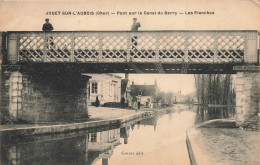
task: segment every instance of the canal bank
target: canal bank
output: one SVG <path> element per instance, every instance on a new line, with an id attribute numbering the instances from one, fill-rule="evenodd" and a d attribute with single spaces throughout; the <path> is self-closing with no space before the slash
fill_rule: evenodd
<path id="1" fill-rule="evenodd" d="M 237 127 L 234 120 L 222 119 L 217 119 L 215 120 L 211 120 L 194 126 L 188 129 L 186 133 L 186 141 L 190 159 L 192 165 L 217 164 L 230 164 L 228 165 L 237 164 L 250 164 L 254 165 L 260 163 L 259 155 L 260 147 L 259 136 L 260 138 L 260 131 L 253 131 L 243 130 Z"/>
<path id="2" fill-rule="evenodd" d="M 126 109 L 111 108 L 99 107 L 91 107 L 89 111 L 90 117 L 87 121 L 80 121 L 72 123 L 53 123 L 31 124 L 23 124 L 19 125 L 14 124 L 6 125 L 1 125 L 0 128 L 1 137 L 10 137 L 14 136 L 33 135 L 50 134 L 59 133 L 64 133 L 81 130 L 94 128 L 103 127 L 122 125 L 127 122 L 145 119 L 153 116 L 155 111 L 160 111 L 164 112 L 169 111 L 169 108 L 164 109 L 146 110 L 142 110 L 138 111 Z"/>

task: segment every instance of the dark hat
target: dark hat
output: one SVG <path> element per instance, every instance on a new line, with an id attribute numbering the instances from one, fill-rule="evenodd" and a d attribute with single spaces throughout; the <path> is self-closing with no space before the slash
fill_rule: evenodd
<path id="1" fill-rule="evenodd" d="M 133 20 L 137 20 L 137 18 L 133 18 Z"/>
<path id="2" fill-rule="evenodd" d="M 46 18 L 45 21 L 49 20 L 49 18 Z"/>

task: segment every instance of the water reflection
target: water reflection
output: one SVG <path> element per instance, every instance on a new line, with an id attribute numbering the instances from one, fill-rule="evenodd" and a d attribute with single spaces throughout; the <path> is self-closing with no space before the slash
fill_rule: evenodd
<path id="1" fill-rule="evenodd" d="M 123 138 L 124 140 L 124 144 L 127 144 L 128 143 L 128 139 L 129 135 L 130 126 L 127 126 L 123 128 L 120 128 L 120 138 Z"/>
<path id="2" fill-rule="evenodd" d="M 201 106 L 195 106 L 192 108 L 196 109 L 197 113 L 196 114 L 196 119 L 195 124 L 198 124 L 209 120 L 216 119 L 233 119 L 235 115 L 235 107 L 230 106 L 228 107 L 219 107 Z"/>
<path id="3" fill-rule="evenodd" d="M 1 164 L 5 165 L 10 164 L 14 165 L 27 164 L 74 164 L 74 162 L 78 162 L 80 164 L 85 164 L 92 155 L 90 152 L 89 156 L 87 150 L 87 145 L 86 136 L 79 136 L 75 138 L 67 138 L 60 140 L 54 139 L 48 139 L 41 141 L 35 141 L 37 142 L 31 141 L 25 142 L 1 146 Z"/>
<path id="4" fill-rule="evenodd" d="M 12 143 L 7 144 L 4 140 L 2 140 L 2 144 L 6 144 L 1 146 L 1 164 L 11 164 L 15 165 L 26 164 L 66 164 L 70 165 L 73 164 L 92 164 L 99 159 L 102 159 L 103 165 L 107 164 L 108 160 L 107 159 L 113 154 L 113 150 L 116 146 L 120 144 L 120 128 L 113 129 L 99 132 L 88 133 L 86 132 L 82 132 L 79 134 L 74 133 L 65 135 L 49 136 L 31 138 L 27 139 L 28 138 L 18 140 L 18 143 Z"/>
<path id="5" fill-rule="evenodd" d="M 80 164 L 89 165 L 100 164 L 104 165 L 113 164 L 137 164 L 133 162 L 125 161 L 126 158 L 132 156 L 137 156 L 137 153 L 143 156 L 136 157 L 133 159 L 142 159 L 141 162 L 155 156 L 161 151 L 160 155 L 164 155 L 165 159 L 170 159 L 170 162 L 185 158 L 185 164 L 189 164 L 188 154 L 186 153 L 185 134 L 186 129 L 192 125 L 193 113 L 189 112 L 183 112 L 179 113 L 173 113 L 162 115 L 157 115 L 154 117 L 146 119 L 136 122 L 130 123 L 121 127 L 108 128 L 104 130 L 83 131 L 64 134 L 39 136 L 22 137 L 14 139 L 6 139 L 1 138 L 1 160 L 0 164 L 7 165 L 11 164 L 16 165 L 24 164 L 28 165 L 33 164 L 44 164 L 67 165 Z M 161 163 L 162 159 L 158 159 L 157 162 L 152 162 L 148 164 L 156 164 Z M 122 155 L 122 152 L 127 153 L 133 152 L 135 155 Z M 182 153 L 178 153 L 181 149 Z"/>
<path id="6" fill-rule="evenodd" d="M 140 124 L 146 126 L 147 125 L 155 127 L 154 128 L 154 133 L 156 130 L 157 122 L 160 116 L 158 113 L 157 115 L 152 118 L 145 119 L 141 121 L 140 120 Z"/>

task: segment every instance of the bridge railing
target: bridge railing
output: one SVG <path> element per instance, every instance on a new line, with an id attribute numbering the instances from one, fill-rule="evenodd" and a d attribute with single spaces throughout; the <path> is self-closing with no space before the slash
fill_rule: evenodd
<path id="1" fill-rule="evenodd" d="M 77 62 L 81 63 L 88 62 L 152 62 L 175 63 L 257 63 L 257 31 L 140 31 L 136 32 L 122 31 L 71 31 L 37 32 L 12 32 L 7 32 L 8 61 L 12 63 L 23 62 Z"/>

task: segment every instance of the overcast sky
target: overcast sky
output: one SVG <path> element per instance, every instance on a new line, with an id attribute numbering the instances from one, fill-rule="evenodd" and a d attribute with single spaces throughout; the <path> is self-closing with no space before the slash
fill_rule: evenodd
<path id="1" fill-rule="evenodd" d="M 77 30 L 130 30 L 133 17 L 137 17 L 141 24 L 140 30 L 260 30 L 260 13 L 259 0 L 163 0 L 101 0 L 89 0 L 84 2 L 78 1 L 56 1 L 52 0 L 42 1 L 0 1 L 0 31 L 40 31 L 45 18 L 49 18 L 56 31 Z M 182 90 L 184 94 L 194 91 L 194 75 L 154 75 L 148 74 L 146 75 L 130 75 L 130 79 L 139 84 L 153 84 L 155 79 L 157 79 L 159 88 L 165 91 L 175 91 Z M 109 12 L 111 15 L 85 15 L 81 16 L 69 15 L 46 15 L 47 12 L 85 12 L 90 11 L 95 13 L 99 11 L 105 12 Z M 144 12 L 159 12 L 177 12 L 177 15 L 145 15 Z M 208 12 L 215 13 L 210 15 L 187 15 L 186 13 L 195 11 Z M 142 12 L 142 15 L 117 15 L 118 12 Z M 116 13 L 113 15 L 110 13 Z"/>
<path id="2" fill-rule="evenodd" d="M 76 1 L 70 2 L 68 1 L 64 2 L 52 0 L 38 1 L 29 1 L 24 2 L 20 1 L 10 1 L 0 1 L 0 31 L 13 30 L 30 30 L 41 30 L 42 25 L 46 17 L 50 18 L 50 22 L 54 25 L 54 30 L 124 30 L 130 30 L 133 17 L 137 17 L 141 24 L 140 30 L 223 30 L 227 30 L 231 29 L 236 30 L 259 30 L 260 25 L 259 0 L 163 0 L 165 1 L 157 0 L 89 0 L 85 2 Z M 49 11 L 91 11 L 96 12 L 98 11 L 115 13 L 120 12 L 142 12 L 143 15 L 111 15 L 95 16 L 49 15 L 45 15 Z M 173 15 L 144 15 L 145 12 L 154 12 L 154 11 L 186 13 L 196 11 L 205 11 L 214 12 L 214 15 L 186 15 L 184 14 L 175 16 Z"/>

